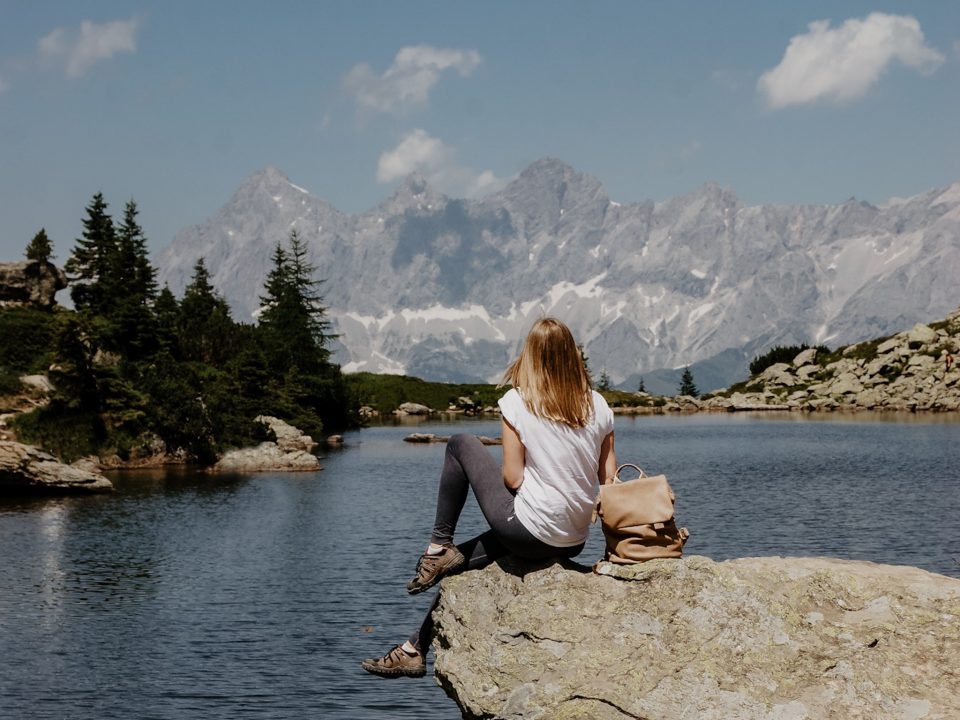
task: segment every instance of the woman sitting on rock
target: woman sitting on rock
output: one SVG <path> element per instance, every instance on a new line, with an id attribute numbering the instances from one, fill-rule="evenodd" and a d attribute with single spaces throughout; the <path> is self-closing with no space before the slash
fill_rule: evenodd
<path id="1" fill-rule="evenodd" d="M 576 556 L 584 548 L 599 483 L 613 477 L 616 471 L 612 412 L 601 395 L 591 390 L 590 379 L 570 330 L 555 318 L 537 320 L 527 336 L 521 354 L 506 371 L 503 382 L 514 386 L 499 401 L 502 418 L 503 456 L 502 468 L 476 437 L 462 433 L 449 439 L 440 478 L 436 517 L 430 542 L 406 588 L 410 594 L 424 592 L 450 573 L 483 567 L 508 554 L 535 561 Z M 381 658 L 363 660 L 362 667 L 369 672 L 386 677 L 422 677 L 426 671 L 425 657 L 432 634 L 432 607 L 420 628 Z M 491 529 L 474 539 L 455 545 L 452 539 L 470 487 Z"/>

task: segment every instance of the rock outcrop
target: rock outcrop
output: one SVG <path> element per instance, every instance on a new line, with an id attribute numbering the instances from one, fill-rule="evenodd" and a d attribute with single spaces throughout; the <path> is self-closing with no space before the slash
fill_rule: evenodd
<path id="1" fill-rule="evenodd" d="M 821 558 L 745 558 L 717 563 L 705 557 L 689 556 L 681 560 L 657 560 L 631 567 L 599 563 L 597 575 L 572 562 L 530 568 L 508 561 L 445 579 L 436 613 L 436 680 L 462 708 L 465 718 L 643 720 L 793 720 L 825 718 L 947 719 L 960 717 L 960 580 L 912 568 Z"/>
<path id="2" fill-rule="evenodd" d="M 98 458 L 90 458 L 86 460 L 95 460 L 102 469 L 133 469 L 156 468 L 177 465 L 185 465 L 196 462 L 196 457 L 183 448 L 168 449 L 167 444 L 160 436 L 149 431 L 139 436 L 134 444 L 123 457 L 115 453 L 103 455 Z"/>
<path id="3" fill-rule="evenodd" d="M 255 447 L 228 451 L 211 469 L 212 472 L 284 472 L 315 471 L 322 469 L 319 459 L 310 452 L 317 444 L 312 438 L 293 426 L 275 417 L 261 415 L 254 419 L 269 427 L 277 438 L 276 442 L 266 441 Z"/>
<path id="4" fill-rule="evenodd" d="M 403 402 L 393 413 L 398 416 L 411 415 L 419 416 L 428 415 L 433 411 L 428 406 L 413 402 Z"/>
<path id="5" fill-rule="evenodd" d="M 0 495 L 17 494 L 71 494 L 105 492 L 113 490 L 113 484 L 101 474 L 61 463 L 55 457 L 32 446 L 10 441 L 0 441 Z"/>
<path id="6" fill-rule="evenodd" d="M 276 417 L 261 415 L 256 417 L 254 421 L 265 425 L 275 434 L 277 447 L 284 452 L 311 452 L 318 444 L 310 436 L 303 433 L 297 428 Z"/>
<path id="7" fill-rule="evenodd" d="M 0 307 L 21 306 L 29 306 L 48 309 L 54 306 L 56 293 L 68 286 L 65 272 L 48 261 L 26 261 L 24 262 L 0 263 Z"/>
<path id="8" fill-rule="evenodd" d="M 746 382 L 745 392 L 734 393 L 727 397 L 715 397 L 700 403 L 703 409 L 739 409 L 775 406 L 779 409 L 816 410 L 960 410 L 960 369 L 952 358 L 960 353 L 960 309 L 932 325 L 920 324 L 890 337 L 850 345 L 825 358 L 819 356 L 814 348 L 803 351 L 790 363 L 776 363 Z"/>

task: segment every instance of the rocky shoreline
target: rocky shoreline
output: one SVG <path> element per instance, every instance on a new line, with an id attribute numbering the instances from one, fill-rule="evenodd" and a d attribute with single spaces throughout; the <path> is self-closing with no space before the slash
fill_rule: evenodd
<path id="1" fill-rule="evenodd" d="M 113 484 L 97 470 L 82 462 L 72 466 L 60 462 L 53 456 L 35 447 L 3 439 L 0 443 L 0 492 L 4 495 L 48 495 L 105 493 L 113 490 Z"/>
<path id="2" fill-rule="evenodd" d="M 69 465 L 37 447 L 0 437 L 0 495 L 53 495 L 98 493 L 113 491 L 113 483 L 102 473 L 117 470 L 142 469 L 191 465 L 196 460 L 182 451 L 169 453 L 159 438 L 124 460 L 115 455 L 103 457 L 91 456 L 82 458 Z M 213 465 L 197 465 L 201 470 L 213 473 L 279 472 L 316 472 L 323 469 L 319 457 L 312 452 L 319 444 L 288 423 L 272 416 L 258 416 L 254 421 L 264 423 L 273 433 L 277 441 L 266 441 L 255 447 L 229 450 Z M 329 447 L 339 447 L 342 443 L 341 436 L 332 436 L 326 440 Z"/>
<path id="3" fill-rule="evenodd" d="M 849 345 L 823 358 L 814 347 L 803 351 L 790 363 L 774 364 L 746 382 L 741 391 L 697 401 L 700 408 L 709 410 L 772 409 L 807 411 L 921 411 L 940 412 L 960 410 L 960 369 L 952 359 L 960 350 L 960 309 L 941 321 L 930 325 L 918 324 L 911 329 L 890 337 Z"/>

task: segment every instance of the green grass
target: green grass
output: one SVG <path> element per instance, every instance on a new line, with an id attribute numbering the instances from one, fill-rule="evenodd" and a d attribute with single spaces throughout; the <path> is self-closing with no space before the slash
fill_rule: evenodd
<path id="1" fill-rule="evenodd" d="M 610 407 L 649 407 L 654 405 L 654 398 L 650 396 L 638 396 L 636 393 L 616 390 L 610 390 L 606 391 L 599 391 L 601 395 L 605 398 Z"/>
<path id="2" fill-rule="evenodd" d="M 432 382 L 413 377 L 407 376 L 366 373 L 356 373 L 344 375 L 348 389 L 358 400 L 360 405 L 367 405 L 383 413 L 389 413 L 405 402 L 413 402 L 425 405 L 435 410 L 445 410 L 460 397 L 468 397 L 481 406 L 494 406 L 506 390 L 491 384 L 464 384 Z"/>
<path id="3" fill-rule="evenodd" d="M 404 402 L 413 402 L 425 405 L 435 410 L 444 410 L 457 402 L 458 397 L 469 397 L 482 407 L 496 406 L 497 401 L 507 389 L 491 384 L 464 384 L 432 382 L 408 376 L 357 373 L 345 375 L 348 387 L 362 405 L 369 405 L 383 414 L 391 412 Z M 635 393 L 616 390 L 600 392 L 611 407 L 655 406 L 655 400 L 650 397 L 639 396 Z"/>

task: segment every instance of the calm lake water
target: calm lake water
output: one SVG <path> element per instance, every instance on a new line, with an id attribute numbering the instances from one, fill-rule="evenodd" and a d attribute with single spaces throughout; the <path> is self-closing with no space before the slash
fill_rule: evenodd
<path id="1" fill-rule="evenodd" d="M 403 588 L 428 537 L 443 446 L 403 444 L 410 427 L 377 427 L 346 435 L 347 448 L 329 454 L 322 473 L 210 477 L 189 473 L 129 473 L 116 478 L 117 493 L 99 497 L 0 502 L 0 716 L 7 718 L 265 718 L 276 719 L 459 718 L 459 711 L 431 679 L 387 681 L 367 675 L 357 666 L 361 658 L 381 654 L 418 624 L 430 594 L 408 597 Z M 698 415 L 616 420 L 618 457 L 667 474 L 678 496 L 678 519 L 694 532 L 687 551 L 719 559 L 749 555 L 828 555 L 910 565 L 960 577 L 960 423 L 944 416 L 898 418 Z M 498 434 L 497 422 L 465 421 L 453 424 L 424 423 L 418 432 Z M 461 522 L 460 538 L 480 530 L 482 519 L 472 504 Z M 580 560 L 598 559 L 603 538 L 597 528 Z"/>

